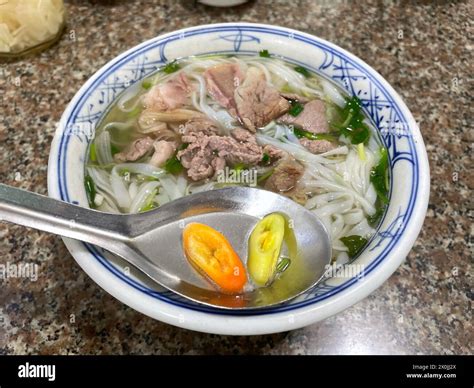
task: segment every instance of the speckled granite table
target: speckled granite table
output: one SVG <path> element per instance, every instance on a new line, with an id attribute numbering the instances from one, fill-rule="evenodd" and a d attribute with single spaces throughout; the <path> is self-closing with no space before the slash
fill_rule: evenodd
<path id="1" fill-rule="evenodd" d="M 303 329 L 274 335 L 253 337 L 226 337 L 186 331 L 157 322 L 120 303 L 93 283 L 71 257 L 59 237 L 0 223 L 0 264 L 27 262 L 39 264 L 38 281 L 12 278 L 0 281 L 0 354 L 124 354 L 469 354 L 474 346 L 472 322 L 472 253 L 470 249 L 473 177 L 469 159 L 473 138 L 472 91 L 472 18 L 474 7 L 472 1 L 360 2 L 342 1 L 256 1 L 231 9 L 215 9 L 199 5 L 193 6 L 191 1 L 95 1 L 77 0 L 68 2 L 69 14 L 68 31 L 57 45 L 39 56 L 0 66 L 0 181 L 41 193 L 46 193 L 46 174 L 49 149 L 57 122 L 65 106 L 85 80 L 106 62 L 124 50 L 161 33 L 188 26 L 214 22 L 233 21 L 263 22 L 296 28 L 332 41 L 359 56 L 381 73 L 403 97 L 419 123 L 426 142 L 431 165 L 432 189 L 429 209 L 423 229 L 408 259 L 385 284 L 365 300 L 336 316 Z"/>

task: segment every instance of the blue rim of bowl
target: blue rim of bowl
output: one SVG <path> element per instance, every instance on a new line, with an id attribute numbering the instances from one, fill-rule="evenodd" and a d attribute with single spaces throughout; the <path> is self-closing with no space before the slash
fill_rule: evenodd
<path id="1" fill-rule="evenodd" d="M 248 312 L 243 311 L 239 312 L 222 310 L 191 302 L 184 299 L 180 300 L 172 299 L 168 296 L 176 294 L 170 291 L 156 291 L 129 277 L 119 270 L 93 246 L 86 243 L 82 243 L 92 256 L 111 273 L 130 286 L 147 295 L 175 306 L 202 312 L 220 315 L 256 315 L 273 314 L 291 311 L 317 303 L 341 292 L 359 281 L 358 277 L 352 278 L 340 285 L 332 287 L 326 292 L 296 303 Z M 281 29 L 247 24 L 239 24 L 235 25 L 223 25 L 211 27 L 184 29 L 186 37 L 217 32 L 254 32 L 270 34 L 287 37 L 290 31 L 293 38 L 343 58 L 369 78 L 371 82 L 378 86 L 404 123 L 408 121 L 399 106 L 392 98 L 391 94 L 376 77 L 381 77 L 368 65 L 357 57 L 357 62 L 345 54 L 344 50 L 334 45 L 332 47 L 325 42 L 316 38 L 301 34 L 295 30 L 285 28 Z M 123 62 L 127 62 L 139 55 L 166 42 L 181 39 L 183 34 L 183 30 L 170 34 L 163 38 L 151 40 L 148 44 L 140 45 L 132 52 L 127 55 L 116 59 L 88 86 L 72 109 L 64 128 L 68 128 L 70 123 L 75 121 L 78 112 L 95 87 L 117 69 Z M 68 136 L 67 131 L 63 131 L 61 135 L 57 162 L 60 199 L 71 203 L 67 187 L 66 164 L 68 143 L 71 136 Z M 410 135 L 408 141 L 410 153 L 413 157 L 413 176 L 409 202 L 403 220 L 408 220 L 413 212 L 419 185 L 418 157 L 413 139 Z M 408 222 L 404 222 L 402 228 L 383 250 L 364 270 L 365 277 L 381 263 L 404 234 Z M 308 64 L 303 64 L 319 74 L 322 73 Z M 379 227 L 384 223 L 382 219 Z M 392 187 L 392 178 L 389 183 Z M 390 195 L 393 190 L 390 186 Z"/>

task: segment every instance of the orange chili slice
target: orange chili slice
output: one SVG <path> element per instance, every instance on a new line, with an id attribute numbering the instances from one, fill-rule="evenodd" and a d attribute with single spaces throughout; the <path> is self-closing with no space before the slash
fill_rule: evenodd
<path id="1" fill-rule="evenodd" d="M 239 257 L 227 239 L 218 231 L 207 225 L 199 223 L 191 223 L 186 226 L 183 231 L 183 245 L 185 254 L 190 263 L 199 271 L 216 284 L 223 292 L 233 294 L 241 292 L 247 281 L 247 276 L 243 265 Z"/>

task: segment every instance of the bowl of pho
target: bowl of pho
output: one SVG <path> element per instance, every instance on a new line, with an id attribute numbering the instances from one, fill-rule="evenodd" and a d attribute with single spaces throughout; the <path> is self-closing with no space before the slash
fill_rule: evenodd
<path id="1" fill-rule="evenodd" d="M 111 213 L 135 213 L 151 211 L 184 196 L 222 188 L 247 186 L 271 191 L 291 199 L 312 212 L 322 221 L 331 238 L 332 258 L 322 281 L 315 287 L 287 303 L 250 311 L 223 310 L 191 302 L 159 286 L 119 258 L 94 246 L 69 239 L 63 239 L 73 257 L 95 282 L 122 302 L 151 317 L 176 326 L 209 333 L 244 335 L 274 333 L 302 327 L 337 313 L 359 301 L 381 285 L 400 265 L 410 250 L 422 226 L 429 196 L 429 167 L 421 134 L 409 110 L 394 89 L 369 65 L 336 45 L 311 35 L 287 28 L 251 23 L 226 23 L 187 28 L 159 36 L 130 49 L 107 63 L 91 77 L 77 93 L 64 113 L 54 138 L 49 161 L 48 178 L 49 195 L 61 200 Z M 221 269 L 226 265 L 214 253 L 223 249 L 233 255 L 232 241 L 207 225 L 199 225 L 185 230 L 182 247 L 176 247 L 217 289 L 238 292 L 247 287 L 265 287 L 291 265 L 291 260 L 283 255 L 285 219 L 270 213 L 256 227 L 249 239 L 249 258 L 253 265 L 238 265 L 242 272 L 238 283 L 218 272 L 211 262 L 217 258 Z"/>

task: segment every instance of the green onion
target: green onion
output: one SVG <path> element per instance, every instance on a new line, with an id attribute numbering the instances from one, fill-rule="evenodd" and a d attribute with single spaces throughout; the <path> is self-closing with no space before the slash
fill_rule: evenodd
<path id="1" fill-rule="evenodd" d="M 149 211 L 157 207 L 155 203 L 154 204 L 154 199 L 157 193 L 157 189 L 154 189 L 149 195 L 145 203 L 145 204 L 137 211 L 141 213 L 144 212 Z"/>
<path id="2" fill-rule="evenodd" d="M 260 184 L 262 183 L 272 175 L 274 171 L 274 169 L 271 169 L 262 175 L 257 178 L 257 183 Z"/>
<path id="3" fill-rule="evenodd" d="M 304 107 L 302 104 L 295 100 L 290 100 L 290 104 L 291 106 L 288 112 L 291 116 L 295 117 L 299 115 L 304 109 Z"/>
<path id="4" fill-rule="evenodd" d="M 243 163 L 238 163 L 234 165 L 233 168 L 237 173 L 241 172 L 243 170 L 249 168 Z"/>
<path id="5" fill-rule="evenodd" d="M 178 64 L 176 60 L 173 61 L 165 65 L 162 70 L 164 73 L 169 74 L 173 73 L 179 70 L 180 69 L 180 65 Z"/>
<path id="6" fill-rule="evenodd" d="M 282 257 L 278 264 L 277 263 L 276 270 L 279 274 L 280 273 L 284 272 L 289 266 L 291 264 L 291 260 L 290 259 L 286 257 Z"/>
<path id="7" fill-rule="evenodd" d="M 133 118 L 137 116 L 141 113 L 142 109 L 140 106 L 137 106 L 131 111 L 127 113 L 127 117 L 129 118 Z"/>
<path id="8" fill-rule="evenodd" d="M 119 171 L 119 175 L 123 176 L 127 174 L 130 174 L 130 170 L 127 168 L 123 168 Z"/>
<path id="9" fill-rule="evenodd" d="M 151 203 L 151 204 L 143 206 L 143 207 L 139 209 L 139 211 L 140 213 L 149 211 L 155 209 L 157 206 L 153 203 Z"/>
<path id="10" fill-rule="evenodd" d="M 377 165 L 372 168 L 370 176 L 370 180 L 374 187 L 376 191 L 378 198 L 382 203 L 387 204 L 388 202 L 388 191 L 389 187 L 388 182 L 388 153 L 385 147 L 381 147 L 380 151 L 380 159 Z"/>
<path id="11" fill-rule="evenodd" d="M 95 201 L 96 191 L 95 184 L 92 178 L 88 175 L 86 175 L 84 179 L 84 181 L 86 192 L 87 197 L 90 208 L 95 208 L 95 204 L 94 199 Z"/>
<path id="12" fill-rule="evenodd" d="M 351 258 L 355 257 L 362 249 L 367 243 L 367 239 L 363 237 L 356 235 L 353 235 L 349 236 L 340 238 L 340 240 L 348 249 L 348 253 Z"/>
<path id="13" fill-rule="evenodd" d="M 96 147 L 94 142 L 90 144 L 89 153 L 90 160 L 93 162 L 97 162 Z"/>
<path id="14" fill-rule="evenodd" d="M 293 90 L 288 84 L 287 82 L 282 88 L 281 86 L 280 92 L 285 93 L 292 93 L 293 91 Z"/>
<path id="15" fill-rule="evenodd" d="M 142 87 L 146 90 L 150 89 L 153 85 L 151 81 L 147 80 L 146 80 L 142 82 Z"/>
<path id="16" fill-rule="evenodd" d="M 259 53 L 259 56 L 262 57 L 266 58 L 270 58 L 270 54 L 268 50 L 267 49 L 263 49 L 265 50 L 261 50 Z"/>
<path id="17" fill-rule="evenodd" d="M 297 138 L 306 138 L 310 140 L 326 140 L 332 142 L 337 142 L 337 138 L 334 134 L 328 133 L 317 133 L 317 134 L 307 131 L 304 130 L 298 127 L 294 127 L 293 132 Z"/>
<path id="18" fill-rule="evenodd" d="M 138 174 L 136 177 L 137 184 L 138 183 L 140 183 L 154 181 L 158 181 L 158 178 L 155 177 Z"/>
<path id="19" fill-rule="evenodd" d="M 180 173 L 183 169 L 183 167 L 180 161 L 175 154 L 165 162 L 164 167 L 164 168 L 167 172 L 172 174 L 176 174 Z"/>
<path id="20" fill-rule="evenodd" d="M 307 78 L 311 77 L 311 73 L 304 67 L 300 66 L 296 66 L 295 68 L 294 66 L 294 70 L 299 73 L 303 75 L 303 76 Z"/>
<path id="21" fill-rule="evenodd" d="M 264 153 L 261 161 L 262 163 L 267 164 L 270 162 L 270 155 L 266 153 Z"/>
<path id="22" fill-rule="evenodd" d="M 357 144 L 357 150 L 359 158 L 361 161 L 365 161 L 366 160 L 366 156 L 365 152 L 364 143 L 361 143 Z"/>

